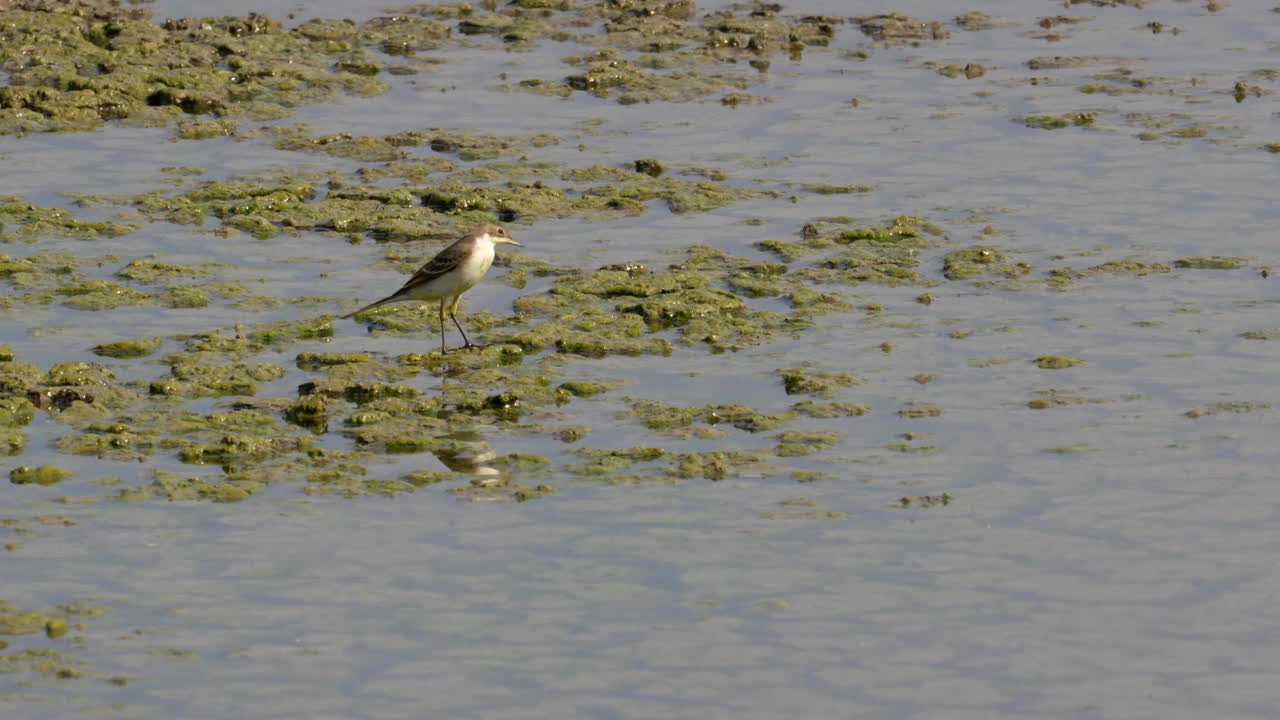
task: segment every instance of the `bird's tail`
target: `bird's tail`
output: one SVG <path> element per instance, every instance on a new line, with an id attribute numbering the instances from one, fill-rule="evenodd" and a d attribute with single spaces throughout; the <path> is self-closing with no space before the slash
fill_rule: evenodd
<path id="1" fill-rule="evenodd" d="M 350 313 L 340 316 L 340 319 L 347 319 L 366 311 L 386 304 L 398 301 L 401 299 L 399 291 L 397 293 L 372 303 Z"/>

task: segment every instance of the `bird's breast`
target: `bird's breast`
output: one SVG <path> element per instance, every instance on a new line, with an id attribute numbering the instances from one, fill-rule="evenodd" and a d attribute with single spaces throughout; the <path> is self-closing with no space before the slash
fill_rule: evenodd
<path id="1" fill-rule="evenodd" d="M 454 272 L 449 273 L 432 283 L 432 290 L 436 292 L 451 295 L 459 294 L 471 288 L 480 281 L 492 265 L 495 255 L 493 247 L 479 248 L 462 261 Z"/>

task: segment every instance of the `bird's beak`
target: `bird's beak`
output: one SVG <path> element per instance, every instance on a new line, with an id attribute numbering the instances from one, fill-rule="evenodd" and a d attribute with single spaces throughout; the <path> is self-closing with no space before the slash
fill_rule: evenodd
<path id="1" fill-rule="evenodd" d="M 503 238 L 499 240 L 500 243 L 514 245 L 519 247 L 523 247 L 523 245 L 513 239 L 507 238 Z"/>

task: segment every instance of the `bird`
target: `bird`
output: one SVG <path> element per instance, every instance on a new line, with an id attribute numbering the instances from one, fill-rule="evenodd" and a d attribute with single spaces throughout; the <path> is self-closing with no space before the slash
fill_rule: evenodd
<path id="1" fill-rule="evenodd" d="M 445 328 L 446 305 L 449 304 L 448 314 L 463 337 L 465 348 L 475 347 L 470 341 L 456 316 L 462 294 L 477 284 L 487 272 L 495 259 L 495 245 L 506 244 L 523 247 L 511 237 L 506 229 L 494 223 L 485 223 L 475 228 L 462 238 L 445 248 L 422 266 L 395 293 L 340 317 L 345 319 L 386 304 L 410 301 L 439 301 L 439 315 L 441 330 L 441 352 L 446 353 Z"/>

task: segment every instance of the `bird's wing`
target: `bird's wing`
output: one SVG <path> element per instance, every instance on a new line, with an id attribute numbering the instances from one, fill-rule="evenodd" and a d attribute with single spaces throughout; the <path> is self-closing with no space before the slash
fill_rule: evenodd
<path id="1" fill-rule="evenodd" d="M 416 271 L 412 277 L 397 291 L 397 295 L 428 283 L 448 273 L 456 268 L 469 256 L 474 244 L 474 238 L 468 237 L 458 241 L 447 247 Z"/>

